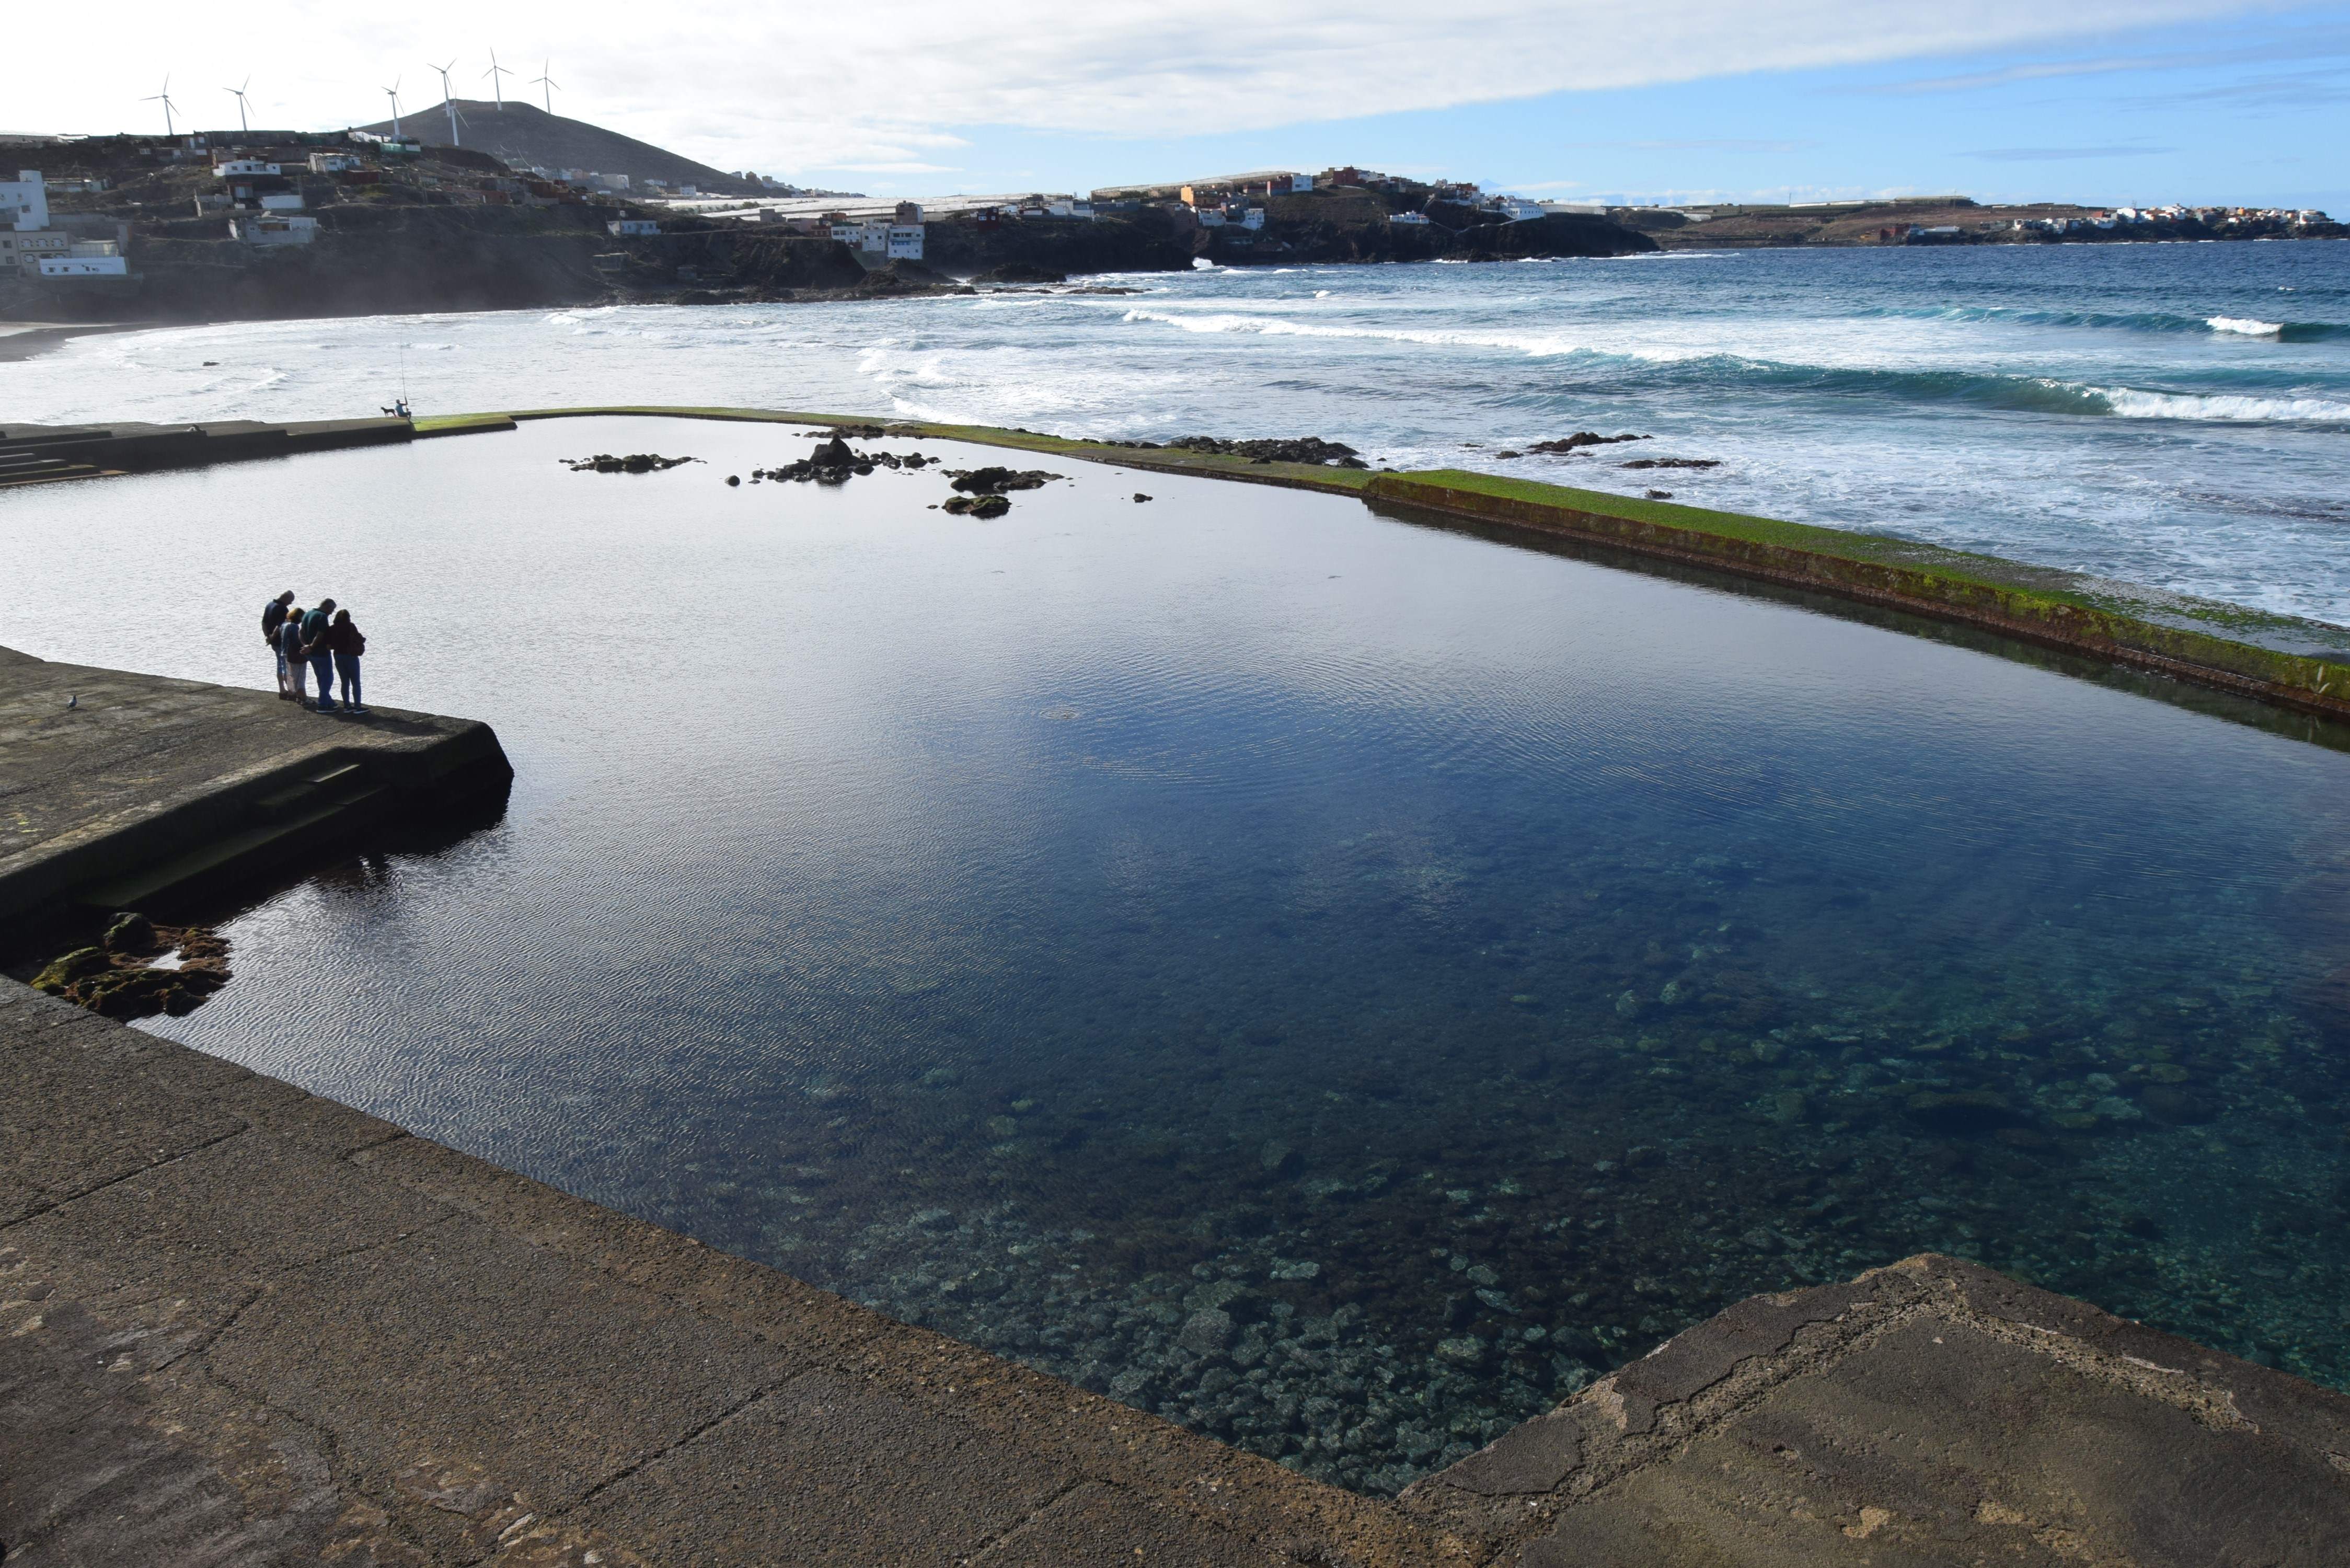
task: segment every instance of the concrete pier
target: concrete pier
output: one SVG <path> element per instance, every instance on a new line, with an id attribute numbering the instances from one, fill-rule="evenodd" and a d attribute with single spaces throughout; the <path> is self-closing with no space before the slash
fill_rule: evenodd
<path id="1" fill-rule="evenodd" d="M 380 418 L 281 422 L 221 421 L 170 425 L 120 421 L 100 426 L 0 425 L 0 487 L 141 472 L 410 441 L 418 433 L 408 418 Z"/>
<path id="2" fill-rule="evenodd" d="M 494 733 L 483 723 L 380 709 L 366 718 L 310 713 L 265 691 L 56 663 L 0 648 L 0 926 L 74 905 L 100 909 L 136 908 L 220 878 L 265 871 L 362 828 L 415 810 L 450 810 L 504 789 L 513 774 Z M 255 633 L 255 668 L 267 659 Z"/>

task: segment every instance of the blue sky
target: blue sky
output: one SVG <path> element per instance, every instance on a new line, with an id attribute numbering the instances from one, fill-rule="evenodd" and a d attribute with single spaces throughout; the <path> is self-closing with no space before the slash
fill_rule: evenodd
<path id="1" fill-rule="evenodd" d="M 1236 134 L 1130 139 L 973 126 L 953 128 L 970 142 L 949 158 L 971 189 L 997 189 L 1036 182 L 1084 187 L 1126 178 L 1349 161 L 1390 171 L 1473 177 L 1491 187 L 1562 198 L 1794 199 L 1952 192 L 2008 201 L 2216 202 L 2317 206 L 2350 214 L 2350 7 L 2330 7 L 2117 32 L 2062 44 L 1922 57 L 1857 66 L 1752 73 L 1285 126 Z"/>
<path id="2" fill-rule="evenodd" d="M 490 49 L 515 69 L 511 91 L 544 72 L 556 82 L 554 108 L 715 164 L 879 194 L 1087 189 L 1113 182 L 1349 161 L 1556 197 L 1706 199 L 1960 192 L 1982 198 L 2284 202 L 2350 213 L 2350 2 L 2319 6 L 2261 0 L 892 0 L 887 7 L 778 7 L 745 0 L 669 0 L 653 11 L 618 0 L 406 0 L 396 7 L 353 7 L 345 0 L 262 0 L 224 26 L 218 13 L 159 0 L 127 0 L 109 14 L 109 47 L 88 48 L 86 11 L 19 6 L 10 43 L 41 68 L 15 74 L 0 101 L 0 130 L 161 130 L 156 94 L 168 72 L 182 123 L 234 124 L 229 88 L 250 79 L 255 123 L 317 130 L 379 119 L 395 81 L 411 116 L 427 115 L 440 96 L 431 64 L 451 63 L 459 97 L 486 97 Z"/>

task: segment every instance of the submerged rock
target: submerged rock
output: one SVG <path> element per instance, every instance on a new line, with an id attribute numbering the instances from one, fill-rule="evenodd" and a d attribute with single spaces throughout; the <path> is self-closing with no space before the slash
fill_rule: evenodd
<path id="1" fill-rule="evenodd" d="M 1231 1314 L 1221 1308 L 1208 1308 L 1190 1314 L 1176 1336 L 1176 1344 L 1200 1356 L 1222 1353 L 1230 1345 L 1235 1332 L 1235 1324 Z"/>
<path id="2" fill-rule="evenodd" d="M 1703 470 L 1721 466 L 1721 460 L 1702 460 L 1674 458 L 1646 458 L 1624 462 L 1618 466 L 1629 470 L 1679 469 Z"/>

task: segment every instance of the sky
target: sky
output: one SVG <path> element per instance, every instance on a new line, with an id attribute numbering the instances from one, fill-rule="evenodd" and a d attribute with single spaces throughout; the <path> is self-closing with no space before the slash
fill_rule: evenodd
<path id="1" fill-rule="evenodd" d="M 375 9 L 310 0 L 217 12 L 135 0 L 108 11 L 108 47 L 89 47 L 89 13 L 27 7 L 10 23 L 12 54 L 40 66 L 10 73 L 0 93 L 0 131 L 161 130 L 165 77 L 182 125 L 235 126 L 239 84 L 256 126 L 311 130 L 380 119 L 394 83 L 410 114 L 439 102 L 442 63 L 459 98 L 489 98 L 491 50 L 509 71 L 504 88 L 716 166 L 878 195 L 1085 189 L 1121 182 L 1344 162 L 1561 200 L 1773 200 L 1955 193 L 2003 201 L 2247 202 L 2350 210 L 2350 7 L 2244 0 L 1191 0 L 1180 8 L 1139 0 L 900 0 L 873 12 L 673 0 L 654 11 L 604 0 L 431 1 Z"/>

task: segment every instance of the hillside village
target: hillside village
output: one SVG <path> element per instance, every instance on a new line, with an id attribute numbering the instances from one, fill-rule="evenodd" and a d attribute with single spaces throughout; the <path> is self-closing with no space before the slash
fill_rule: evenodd
<path id="1" fill-rule="evenodd" d="M 2230 208 L 1983 207 L 1961 196 L 1783 205 L 1624 206 L 1552 202 L 1361 169 L 1266 170 L 1191 181 L 909 201 L 804 190 L 774 176 L 717 171 L 589 124 L 508 104 L 486 132 L 462 102 L 374 127 L 335 132 L 217 132 L 171 137 L 15 137 L 0 147 L 26 166 L 0 188 L 0 318 L 57 321 L 223 319 L 649 301 L 688 303 L 882 297 L 979 287 L 1054 286 L 1074 275 L 1227 265 L 1504 259 L 1762 245 L 1964 244 L 2341 235 L 2323 212 Z M 525 161 L 592 156 L 601 169 Z"/>

